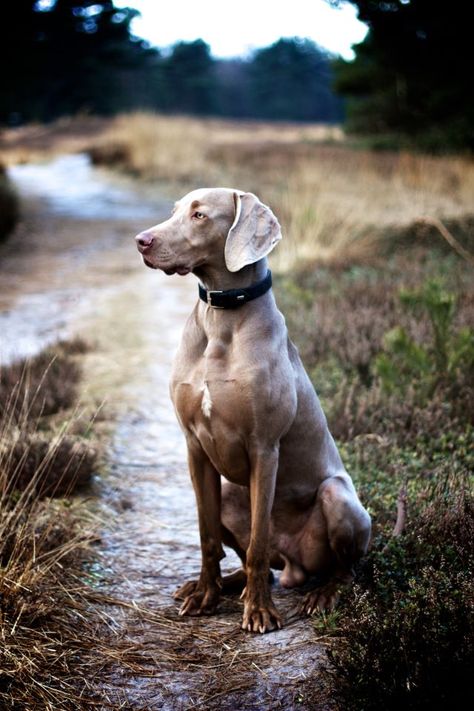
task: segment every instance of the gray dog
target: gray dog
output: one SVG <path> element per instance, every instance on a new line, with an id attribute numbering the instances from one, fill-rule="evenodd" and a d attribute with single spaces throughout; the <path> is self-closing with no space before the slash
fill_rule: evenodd
<path id="1" fill-rule="evenodd" d="M 343 465 L 318 400 L 274 300 L 266 257 L 281 238 L 280 226 L 273 213 L 252 194 L 225 188 L 195 190 L 177 202 L 170 219 L 137 235 L 136 243 L 146 265 L 173 275 L 193 272 L 200 280 L 198 303 L 188 319 L 172 373 L 171 396 L 187 442 L 189 467 L 197 502 L 202 554 L 200 579 L 185 583 L 175 595 L 183 600 L 180 615 L 213 614 L 222 591 L 241 589 L 244 602 L 242 629 L 261 633 L 281 627 L 281 618 L 272 601 L 270 589 L 270 567 L 282 570 L 280 581 L 284 587 L 299 586 L 314 574 L 324 575 L 325 583 L 308 593 L 301 608 L 307 614 L 335 607 L 339 584 L 352 581 L 354 564 L 367 550 L 371 529 L 370 518 L 358 498 L 352 482 Z M 222 543 L 236 550 L 243 567 L 231 575 L 221 578 L 220 561 L 224 556 Z"/>

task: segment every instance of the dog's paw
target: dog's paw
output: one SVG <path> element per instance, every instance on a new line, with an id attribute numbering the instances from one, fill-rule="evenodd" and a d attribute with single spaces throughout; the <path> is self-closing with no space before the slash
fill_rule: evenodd
<path id="1" fill-rule="evenodd" d="M 198 583 L 197 579 L 193 581 L 189 581 L 184 584 L 177 589 L 173 594 L 173 598 L 177 600 L 184 600 L 196 590 Z"/>
<path id="2" fill-rule="evenodd" d="M 331 582 L 308 593 L 305 597 L 300 607 L 300 613 L 304 615 L 310 616 L 318 612 L 323 613 L 332 612 L 335 608 L 339 599 L 339 592 L 337 584 Z"/>
<path id="3" fill-rule="evenodd" d="M 245 601 L 242 624 L 242 629 L 250 632 L 261 633 L 261 634 L 282 628 L 282 622 L 279 614 L 270 599 L 263 603 L 259 604 L 250 600 Z"/>
<path id="4" fill-rule="evenodd" d="M 184 597 L 184 601 L 179 611 L 180 616 L 188 615 L 193 616 L 210 615 L 215 612 L 219 599 L 220 588 L 212 588 L 200 589 L 196 582 L 195 589 L 190 588 L 191 592 Z M 181 592 L 185 586 L 176 592 Z M 191 582 L 186 585 L 192 585 Z"/>

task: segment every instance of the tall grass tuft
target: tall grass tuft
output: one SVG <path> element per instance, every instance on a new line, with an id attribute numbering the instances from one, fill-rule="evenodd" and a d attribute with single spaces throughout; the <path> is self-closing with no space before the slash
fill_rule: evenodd
<path id="1" fill-rule="evenodd" d="M 57 343 L 53 348 L 48 348 L 29 359 L 17 361 L 0 369 L 0 414 L 3 422 L 12 425 L 19 423 L 28 428 L 34 427 L 39 417 L 48 417 L 71 407 L 77 397 L 77 389 L 81 374 L 80 368 L 73 355 L 84 351 L 87 347 L 82 339 L 74 339 L 74 341 Z"/>
<path id="2" fill-rule="evenodd" d="M 70 352 L 77 351 L 79 343 L 71 343 L 43 352 L 33 359 L 2 368 L 0 379 L 0 548 L 0 707 L 12 709 L 75 709 L 82 706 L 81 698 L 90 698 L 87 668 L 98 663 L 96 652 L 90 653 L 98 623 L 89 602 L 89 591 L 84 581 L 84 565 L 90 557 L 90 547 L 96 535 L 90 516 L 78 502 L 70 499 L 51 499 L 46 496 L 71 494 L 77 484 L 89 480 L 98 463 L 97 451 L 91 443 L 68 435 L 63 421 L 71 419 L 71 407 L 76 403 L 79 369 Z M 61 417 L 63 425 L 50 421 L 53 414 Z"/>

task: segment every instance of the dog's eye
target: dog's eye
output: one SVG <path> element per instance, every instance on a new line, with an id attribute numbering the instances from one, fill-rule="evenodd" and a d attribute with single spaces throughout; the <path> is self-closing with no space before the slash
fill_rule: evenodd
<path id="1" fill-rule="evenodd" d="M 193 214 L 193 217 L 200 220 L 205 218 L 205 215 L 202 213 L 198 211 Z"/>

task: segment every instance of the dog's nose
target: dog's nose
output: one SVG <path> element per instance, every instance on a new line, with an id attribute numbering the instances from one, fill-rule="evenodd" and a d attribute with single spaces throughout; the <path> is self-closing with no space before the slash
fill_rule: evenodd
<path id="1" fill-rule="evenodd" d="M 143 248 L 147 248 L 151 246 L 153 242 L 154 238 L 150 233 L 146 232 L 142 232 L 135 237 L 138 246 Z"/>

